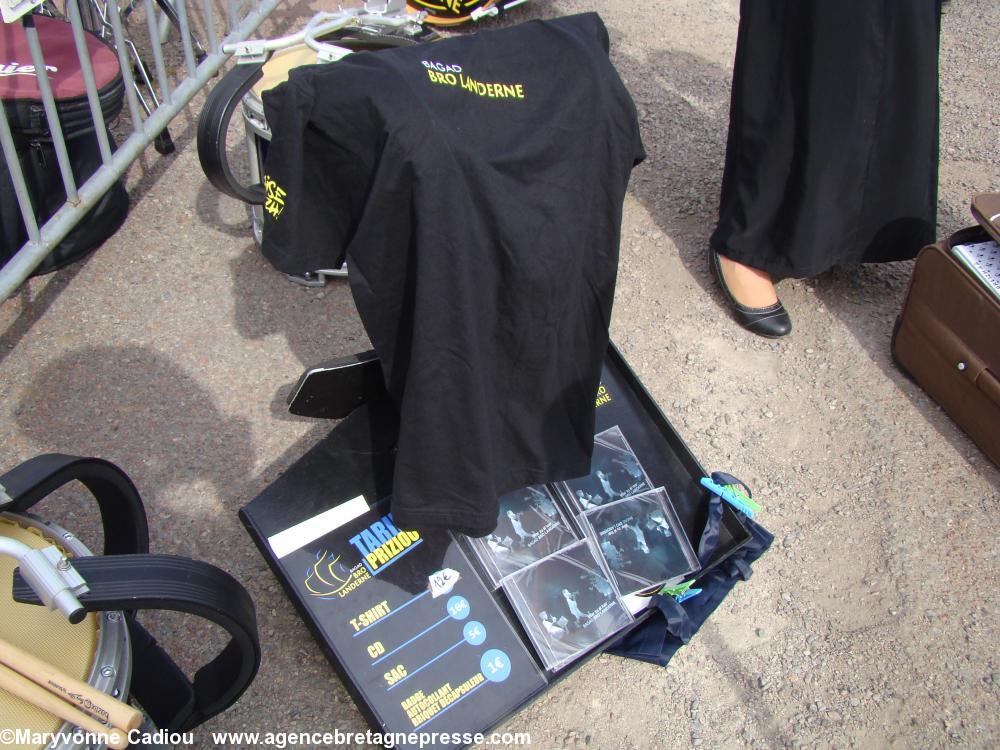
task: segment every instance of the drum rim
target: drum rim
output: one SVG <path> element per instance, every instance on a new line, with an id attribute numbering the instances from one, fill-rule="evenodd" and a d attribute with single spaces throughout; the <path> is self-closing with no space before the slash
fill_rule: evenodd
<path id="1" fill-rule="evenodd" d="M 481 0 L 465 3 L 464 8 L 457 12 L 450 10 L 445 6 L 440 7 L 431 4 L 426 0 L 407 0 L 407 6 L 414 11 L 428 13 L 425 19 L 426 23 L 439 26 L 450 26 L 463 24 L 469 22 L 472 18 L 472 13 L 477 10 L 488 10 L 497 4 L 497 0 Z"/>
<path id="2" fill-rule="evenodd" d="M 131 647 L 129 634 L 123 612 L 119 611 L 94 612 L 98 619 L 98 641 L 87 682 L 91 686 L 122 701 L 127 700 L 131 678 Z M 0 512 L 0 518 L 7 519 L 25 528 L 33 528 L 41 533 L 45 538 L 61 547 L 73 557 L 86 557 L 94 555 L 80 539 L 60 525 L 29 513 Z M 46 745 L 44 750 L 74 750 L 85 746 L 71 742 L 61 742 L 54 745 Z M 76 730 L 75 726 L 65 721 L 58 731 L 63 737 L 71 737 Z"/>
<path id="3" fill-rule="evenodd" d="M 348 47 L 352 44 L 369 45 L 375 44 L 380 40 L 402 40 L 404 45 L 386 44 L 386 48 L 405 46 L 406 42 L 418 43 L 422 41 L 402 34 L 394 34 L 388 29 L 373 32 L 366 29 L 349 28 L 321 37 L 320 40 L 332 43 L 341 43 Z M 252 87 L 243 97 L 241 102 L 245 124 L 259 136 L 269 141 L 272 135 L 267 123 L 262 99 Z M 286 54 L 310 49 L 306 44 L 302 43 L 280 50 L 278 54 Z M 330 64 L 317 60 L 313 64 Z"/>

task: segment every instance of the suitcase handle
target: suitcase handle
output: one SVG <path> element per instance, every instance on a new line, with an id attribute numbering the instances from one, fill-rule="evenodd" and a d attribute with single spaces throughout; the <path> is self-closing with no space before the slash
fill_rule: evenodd
<path id="1" fill-rule="evenodd" d="M 996 405 L 1000 408 L 1000 380 L 988 369 L 984 369 L 980 374 L 976 381 L 977 387 Z"/>
<path id="2" fill-rule="evenodd" d="M 974 196 L 971 203 L 971 212 L 984 230 L 988 232 L 995 241 L 1000 242 L 1000 193 L 987 193 Z"/>

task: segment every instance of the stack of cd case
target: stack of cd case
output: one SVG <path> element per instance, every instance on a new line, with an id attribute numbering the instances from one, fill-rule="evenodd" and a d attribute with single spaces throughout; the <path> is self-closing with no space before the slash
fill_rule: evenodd
<path id="1" fill-rule="evenodd" d="M 623 596 L 640 593 L 678 583 L 700 568 L 697 557 L 678 520 L 666 491 L 661 487 L 591 509 L 581 514 L 581 521 L 587 535 L 599 550 L 619 593 Z"/>
<path id="2" fill-rule="evenodd" d="M 482 538 L 465 538 L 467 548 L 473 552 L 494 589 L 501 587 L 547 670 L 557 670 L 631 623 L 634 598 L 626 605 L 625 598 L 657 591 L 699 570 L 700 565 L 664 487 L 655 488 L 620 426 L 616 424 L 596 434 L 590 474 L 551 486 L 535 485 L 500 496 L 496 531 Z"/>

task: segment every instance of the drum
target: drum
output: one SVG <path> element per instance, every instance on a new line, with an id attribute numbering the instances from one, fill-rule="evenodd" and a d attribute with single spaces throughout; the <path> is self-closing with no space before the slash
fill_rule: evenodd
<path id="1" fill-rule="evenodd" d="M 488 10 L 497 4 L 497 0 L 407 0 L 407 4 L 412 10 L 425 12 L 428 14 L 425 19 L 425 23 L 441 26 L 450 26 L 465 23 L 471 19 L 476 11 L 482 12 Z"/>
<path id="2" fill-rule="evenodd" d="M 242 107 L 248 150 L 247 176 L 252 184 L 261 184 L 263 164 L 271 134 L 267 124 L 263 106 L 263 93 L 286 81 L 291 70 L 296 67 L 317 63 L 317 53 L 303 43 L 277 52 L 263 65 L 261 77 L 243 98 Z M 411 37 L 380 35 L 371 35 L 330 39 L 332 43 L 354 51 L 370 51 L 417 42 Z M 301 277 L 288 277 L 301 284 L 323 286 L 327 277 L 347 277 L 346 266 L 334 269 L 318 269 Z M 262 242 L 263 214 L 263 205 L 251 205 L 253 237 L 259 246 Z M 425 34 L 421 39 L 425 41 L 434 37 Z"/>
<path id="3" fill-rule="evenodd" d="M 0 545 L 24 558 L 22 563 L 0 554 L 0 663 L 0 682 L 0 743 L 5 747 L 105 750 L 104 740 L 136 750 L 156 750 L 193 743 L 191 730 L 230 707 L 248 687 L 260 664 L 260 649 L 253 603 L 246 589 L 229 574 L 205 562 L 172 555 L 149 554 L 147 518 L 140 495 L 127 475 L 118 467 L 102 459 L 45 453 L 25 461 L 0 475 Z M 147 610 L 182 612 L 221 626 L 230 637 L 224 648 L 208 656 L 191 679 L 134 615 Z M 103 555 L 94 555 L 71 533 L 29 513 L 35 504 L 70 482 L 78 482 L 90 492 L 99 510 L 104 533 Z M 58 593 L 73 592 L 77 601 L 63 601 L 64 615 L 40 605 Z M 59 555 L 42 553 L 39 560 L 24 556 L 25 544 L 34 551 L 55 547 Z M 83 731 L 52 717 L 49 712 L 82 722 Z M 96 717 L 100 717 L 122 729 L 109 733 Z M 12 693 L 26 696 L 31 704 L 12 697 Z M 131 699 L 142 711 L 125 705 Z"/>
<path id="4" fill-rule="evenodd" d="M 4 590 L 0 595 L 0 639 L 48 663 L 64 673 L 83 681 L 102 692 L 122 700 L 128 696 L 131 674 L 130 644 L 128 630 L 122 613 L 118 611 L 88 613 L 82 622 L 73 625 L 60 612 L 29 604 L 16 603 L 11 597 L 10 582 L 18 562 L 12 557 L 0 554 L 0 582 L 4 582 Z M 73 750 L 93 747 L 73 740 L 84 739 L 78 728 L 0 689 L 0 727 L 21 730 L 23 736 L 5 747 L 38 750 L 43 747 L 58 750 Z M 90 557 L 92 553 L 73 534 L 55 525 L 26 514 L 0 513 L 0 535 L 37 549 L 54 545 L 69 558 Z M 51 732 L 61 737 L 55 744 L 19 741 L 45 736 Z"/>
<path id="5" fill-rule="evenodd" d="M 36 222 L 41 226 L 66 204 L 67 198 L 53 140 L 53 124 L 48 121 L 25 29 L 21 23 L 0 24 L 0 98 L 11 129 L 20 168 Z M 36 14 L 31 18 L 44 54 L 46 76 L 50 86 L 74 180 L 78 188 L 104 164 L 84 81 L 84 74 L 69 21 Z M 51 272 L 87 255 L 114 233 L 127 217 L 129 201 L 122 181 L 118 179 L 34 270 L 33 275 Z M 82 36 L 106 126 L 122 111 L 126 87 L 115 49 L 96 35 L 87 31 Z M 29 239 L 14 187 L 13 167 L 0 158 L 0 266 L 7 262 Z M 105 128 L 110 147 L 114 148 L 113 135 Z"/>
<path id="6" fill-rule="evenodd" d="M 238 65 L 229 71 L 212 90 L 199 117 L 197 138 L 199 159 L 207 178 L 221 191 L 251 206 L 253 236 L 258 245 L 262 242 L 263 218 L 263 192 L 260 186 L 268 144 L 271 138 L 263 107 L 263 93 L 287 80 L 291 68 L 318 63 L 317 52 L 303 43 L 276 52 L 263 64 Z M 354 51 L 372 51 L 438 39 L 437 32 L 422 30 L 415 34 L 387 27 L 383 29 L 353 28 L 326 36 L 320 40 Z M 346 267 L 334 269 L 317 269 L 300 276 L 288 276 L 292 281 L 311 286 L 322 286 L 329 276 L 346 276 Z M 239 101 L 245 132 L 238 137 L 246 143 L 235 144 L 229 127 Z"/>
<path id="7" fill-rule="evenodd" d="M 290 70 L 296 67 L 317 63 L 317 56 L 314 50 L 303 44 L 277 52 L 263 65 L 261 77 L 243 98 L 242 107 L 248 150 L 247 176 L 251 184 L 259 184 L 262 180 L 263 163 L 271 133 L 266 121 L 262 100 L 264 92 L 287 80 Z M 263 205 L 252 205 L 252 229 L 254 238 L 258 245 L 262 243 Z M 339 268 L 316 272 L 328 275 L 344 275 Z"/>

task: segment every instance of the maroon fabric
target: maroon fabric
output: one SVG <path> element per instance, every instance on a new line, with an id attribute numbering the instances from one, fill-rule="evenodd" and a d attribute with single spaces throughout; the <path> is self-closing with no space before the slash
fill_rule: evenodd
<path id="1" fill-rule="evenodd" d="M 51 87 L 56 100 L 86 96 L 86 89 L 69 22 L 44 16 L 35 15 L 34 20 L 39 36 Z M 37 101 L 41 97 L 34 68 L 23 27 L 20 23 L 0 24 L 0 97 L 4 100 L 24 99 Z M 85 36 L 97 86 L 99 90 L 118 78 L 120 71 L 117 54 L 94 34 L 87 32 Z"/>

